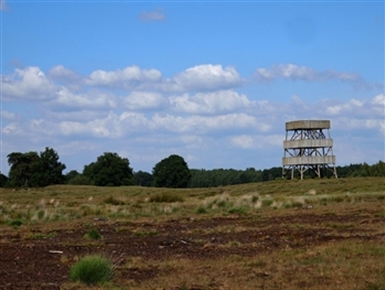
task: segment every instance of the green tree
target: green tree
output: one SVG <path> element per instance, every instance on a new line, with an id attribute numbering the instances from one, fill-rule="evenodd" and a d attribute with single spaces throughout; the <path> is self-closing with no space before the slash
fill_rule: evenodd
<path id="1" fill-rule="evenodd" d="M 46 147 L 44 151 L 40 153 L 39 159 L 37 161 L 33 166 L 34 171 L 32 175 L 32 181 L 35 186 L 41 186 L 41 187 L 53 184 L 61 184 L 65 183 L 65 177 L 62 172 L 67 167 L 63 163 L 59 162 L 59 156 L 55 150 L 51 148 Z"/>
<path id="2" fill-rule="evenodd" d="M 60 184 L 64 182 L 64 177 L 62 173 L 66 166 L 59 161 L 59 157 L 56 151 L 51 148 L 46 147 L 44 151 L 39 154 L 36 152 L 28 152 L 26 153 L 14 152 L 8 155 L 8 164 L 11 166 L 9 174 L 9 179 L 8 184 L 11 186 L 22 187 L 20 186 L 34 187 L 45 186 L 53 184 Z"/>
<path id="3" fill-rule="evenodd" d="M 102 155 L 98 157 L 96 162 L 93 162 L 85 166 L 83 171 L 83 175 L 91 180 L 94 185 L 101 186 L 114 186 L 133 185 L 133 170 L 129 166 L 129 159 L 120 157 L 117 153 L 106 152 Z"/>
<path id="4" fill-rule="evenodd" d="M 153 171 L 154 185 L 157 187 L 183 188 L 187 187 L 191 178 L 191 173 L 186 162 L 181 156 L 175 155 L 170 155 L 169 157 L 162 160 L 154 166 Z"/>
<path id="5" fill-rule="evenodd" d="M 8 177 L 0 172 L 0 187 L 4 187 L 6 186 L 8 181 Z"/>
<path id="6" fill-rule="evenodd" d="M 149 187 L 153 185 L 153 177 L 150 173 L 141 171 L 137 171 L 139 172 L 134 173 L 134 181 L 135 185 L 144 186 L 145 186 Z"/>
<path id="7" fill-rule="evenodd" d="M 36 164 L 39 158 L 37 152 L 26 152 L 28 153 L 13 152 L 8 155 L 8 164 L 10 165 L 9 178 L 8 182 L 9 186 L 15 187 L 30 186 L 35 186 L 32 180 L 33 180 L 32 176 L 34 172 L 33 168 Z"/>

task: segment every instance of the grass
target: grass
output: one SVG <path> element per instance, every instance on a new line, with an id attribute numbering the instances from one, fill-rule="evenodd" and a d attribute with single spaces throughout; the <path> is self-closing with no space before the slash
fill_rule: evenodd
<path id="1" fill-rule="evenodd" d="M 102 239 L 102 235 L 96 230 L 98 229 L 93 229 L 95 228 L 91 229 L 90 229 L 88 233 L 85 234 L 84 238 L 87 239 L 98 240 Z"/>
<path id="2" fill-rule="evenodd" d="M 385 184 L 382 178 L 353 178 L 349 179 L 325 179 L 282 181 L 237 185 L 218 188 L 176 189 L 137 187 L 107 187 L 59 185 L 14 192 L 10 189 L 1 189 L 0 202 L 0 229 L 2 233 L 0 243 L 22 242 L 28 245 L 52 243 L 50 239 L 59 234 L 61 239 L 55 238 L 59 249 L 75 245 L 87 251 L 114 251 L 115 247 L 124 244 L 127 249 L 115 255 L 124 255 L 135 245 L 140 245 L 140 250 L 127 254 L 119 265 L 113 267 L 109 259 L 104 258 L 116 275 L 111 276 L 112 270 L 102 281 L 85 283 L 99 283 L 96 289 L 282 289 L 341 289 L 366 290 L 385 289 L 385 216 L 384 212 Z M 85 257 L 72 266 L 70 277 L 72 281 L 81 281 L 78 267 L 91 268 L 92 263 Z M 171 255 L 176 247 L 188 247 L 211 255 L 187 258 L 181 248 L 178 255 Z M 151 259 L 140 254 L 167 252 L 163 258 Z M 66 253 L 67 257 L 60 266 L 68 267 L 77 260 Z M 62 284 L 61 289 L 90 289 L 84 286 Z M 92 241 L 102 238 L 101 233 L 104 237 L 103 243 Z M 158 241 L 154 248 L 150 248 L 152 241 Z M 63 235 L 71 240 L 61 240 Z M 127 274 L 137 278 L 127 279 Z M 180 228 L 174 226 L 179 224 L 185 225 Z M 223 223 L 217 224 L 219 218 Z"/>
<path id="3" fill-rule="evenodd" d="M 89 256 L 85 256 L 74 265 L 72 267 L 70 271 L 70 279 L 74 282 L 79 281 L 88 285 L 107 282 L 111 279 L 113 272 L 113 266 L 111 262 L 106 258 L 100 255 L 93 255 Z"/>

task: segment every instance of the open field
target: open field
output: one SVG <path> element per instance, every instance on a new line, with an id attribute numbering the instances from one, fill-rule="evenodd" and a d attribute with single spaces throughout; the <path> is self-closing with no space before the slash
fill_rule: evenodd
<path id="1" fill-rule="evenodd" d="M 315 289 L 359 289 L 366 290 L 385 289 L 385 182 L 383 178 L 353 178 L 349 179 L 329 179 L 280 181 L 201 189 L 169 189 L 134 187 L 53 186 L 37 189 L 18 190 L 0 189 L 0 289 L 91 289 L 78 282 L 70 282 L 68 273 L 73 264 L 86 254 L 103 254 L 114 262 L 114 275 L 109 283 L 92 287 L 92 289 Z M 97 231 L 103 237 L 93 240 L 88 234 L 92 230 Z"/>

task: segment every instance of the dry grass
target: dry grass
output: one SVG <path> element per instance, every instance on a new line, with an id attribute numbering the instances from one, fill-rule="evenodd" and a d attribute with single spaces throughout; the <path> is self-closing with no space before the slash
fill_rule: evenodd
<path id="1" fill-rule="evenodd" d="M 174 256 L 164 259 L 146 259 L 139 257 L 127 257 L 124 263 L 116 266 L 116 274 L 110 283 L 96 286 L 92 289 L 287 289 L 351 289 L 364 290 L 385 289 L 385 183 L 383 178 L 355 178 L 349 179 L 287 180 L 203 189 L 175 189 L 132 187 L 56 186 L 25 190 L 0 189 L 0 228 L 4 235 L 15 233 L 30 244 L 39 239 L 54 239 L 59 232 L 82 228 L 88 231 L 87 224 L 96 219 L 114 228 L 116 233 L 129 234 L 138 239 L 155 238 L 166 234 L 162 226 L 171 220 L 207 221 L 220 217 L 229 219 L 228 224 L 203 228 L 198 227 L 182 229 L 177 233 L 192 237 L 191 241 L 203 249 L 219 250 L 223 252 L 246 248 L 250 250 L 250 256 L 232 254 L 211 258 L 188 258 L 184 256 Z M 249 243 L 241 240 L 237 236 L 256 232 L 278 232 L 280 241 L 287 241 L 286 246 L 259 251 L 258 243 L 270 238 L 264 236 Z M 313 243 L 311 235 L 305 248 L 295 240 L 302 232 L 317 232 L 326 233 L 328 240 Z M 89 289 L 80 284 L 67 282 L 61 285 L 61 289 Z M 218 235 L 231 237 L 220 245 L 205 238 Z M 127 273 L 146 276 L 143 280 L 127 279 Z M 80 236 L 79 244 L 89 246 L 90 242 Z M 65 256 L 62 260 L 62 264 L 69 264 L 73 258 Z M 96 244 L 102 248 L 106 243 L 104 239 Z M 18 221 L 22 222 L 20 226 L 9 226 Z M 248 222 L 237 223 L 239 217 Z M 9 243 L 12 241 L 1 239 L 0 243 Z M 311 224 L 307 218 L 310 214 L 313 219 Z"/>

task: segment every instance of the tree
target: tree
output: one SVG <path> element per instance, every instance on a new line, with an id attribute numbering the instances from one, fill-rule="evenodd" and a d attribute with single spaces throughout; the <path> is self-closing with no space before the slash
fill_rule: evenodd
<path id="1" fill-rule="evenodd" d="M 45 186 L 53 184 L 60 184 L 64 182 L 64 177 L 62 173 L 66 166 L 60 162 L 58 154 L 51 148 L 46 147 L 44 152 L 40 152 L 39 156 L 37 152 L 26 152 L 28 153 L 13 152 L 8 155 L 8 164 L 11 166 L 9 174 L 9 179 L 8 184 L 11 186 L 21 187 L 22 186 L 34 187 Z"/>
<path id="2" fill-rule="evenodd" d="M 65 175 L 65 179 L 66 183 L 69 183 L 70 180 L 76 177 L 80 174 L 77 170 L 72 170 L 68 172 Z"/>
<path id="3" fill-rule="evenodd" d="M 85 166 L 83 171 L 83 175 L 91 180 L 94 185 L 101 186 L 114 186 L 133 185 L 133 170 L 129 166 L 129 159 L 120 157 L 117 153 L 106 152 L 102 155 L 98 157 L 96 162 L 93 162 Z"/>
<path id="4" fill-rule="evenodd" d="M 8 181 L 8 177 L 0 172 L 0 187 L 4 187 L 6 186 Z"/>
<path id="5" fill-rule="evenodd" d="M 149 187 L 153 185 L 153 177 L 150 173 L 142 171 L 137 171 L 139 172 L 134 173 L 134 181 L 135 185 L 144 186 L 145 186 Z"/>
<path id="6" fill-rule="evenodd" d="M 186 188 L 191 178 L 191 173 L 189 169 L 187 164 L 183 158 L 177 155 L 170 155 L 169 157 L 162 160 L 154 166 L 153 171 L 154 185 L 157 187 Z"/>
<path id="7" fill-rule="evenodd" d="M 56 151 L 51 148 L 46 147 L 44 152 L 40 152 L 40 157 L 36 163 L 33 167 L 34 171 L 32 176 L 33 178 L 33 183 L 37 186 L 45 186 L 53 184 L 61 184 L 65 183 L 65 177 L 62 172 L 67 167 L 63 163 L 59 162 L 59 157 Z"/>
<path id="8" fill-rule="evenodd" d="M 11 167 L 9 173 L 9 185 L 13 187 L 34 186 L 31 181 L 34 170 L 33 171 L 33 166 L 35 166 L 37 161 L 39 158 L 38 154 L 35 152 L 19 153 L 21 152 L 13 152 L 8 155 L 8 163 Z"/>

